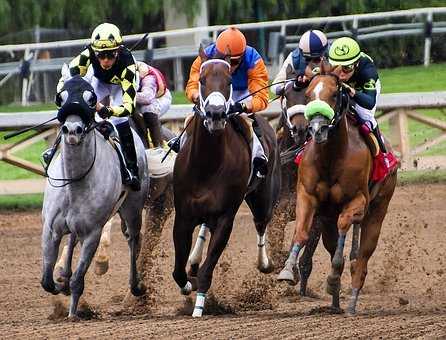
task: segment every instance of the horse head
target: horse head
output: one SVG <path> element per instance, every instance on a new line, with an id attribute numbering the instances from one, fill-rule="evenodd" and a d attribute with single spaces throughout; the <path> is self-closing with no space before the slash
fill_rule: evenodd
<path id="1" fill-rule="evenodd" d="M 80 76 L 76 75 L 65 82 L 63 88 L 56 95 L 55 102 L 59 109 L 57 117 L 61 124 L 61 132 L 66 143 L 70 145 L 76 145 L 80 144 L 83 138 L 88 131 L 89 127 L 94 120 L 94 116 L 96 105 L 96 96 L 91 85 Z"/>
<path id="2" fill-rule="evenodd" d="M 309 133 L 316 143 L 323 143 L 327 141 L 330 130 L 335 127 L 342 117 L 348 106 L 348 101 L 342 87 L 338 77 L 334 74 L 325 72 L 322 70 L 321 74 L 314 77 L 311 81 L 305 93 L 307 99 L 307 103 L 305 111 L 305 116 L 309 122 Z"/>
<path id="3" fill-rule="evenodd" d="M 214 59 L 209 59 L 204 52 L 203 48 L 200 47 L 199 55 L 200 55 L 202 62 L 200 70 L 199 86 L 200 112 L 204 119 L 205 126 L 211 133 L 215 131 L 224 129 L 228 117 L 228 113 L 232 99 L 232 84 L 230 59 L 230 55 L 218 56 Z"/>
<path id="4" fill-rule="evenodd" d="M 294 140 L 295 144 L 299 146 L 305 142 L 307 138 L 308 120 L 304 117 L 305 105 L 305 91 L 296 87 L 294 81 L 285 83 L 282 104 L 283 119 L 287 124 L 283 124 L 288 128 L 290 135 Z M 288 65 L 286 72 L 286 79 L 296 78 L 297 75 L 291 65 Z"/>

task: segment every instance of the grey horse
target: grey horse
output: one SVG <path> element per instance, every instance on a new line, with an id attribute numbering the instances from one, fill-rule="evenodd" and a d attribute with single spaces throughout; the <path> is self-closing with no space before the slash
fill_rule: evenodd
<path id="1" fill-rule="evenodd" d="M 60 129 L 61 137 L 61 151 L 59 156 L 53 160 L 48 170 L 48 179 L 45 190 L 42 214 L 43 223 L 42 244 L 43 268 L 41 285 L 45 290 L 54 294 L 62 293 L 71 294 L 69 313 L 70 318 L 76 317 L 77 306 L 84 289 L 84 278 L 98 246 L 103 226 L 117 210 L 124 223 L 123 232 L 127 239 L 130 251 L 130 284 L 132 295 L 144 295 L 145 289 L 137 272 L 136 263 L 142 218 L 142 211 L 148 190 L 149 182 L 147 171 L 147 162 L 143 144 L 136 133 L 132 130 L 138 159 L 139 173 L 142 186 L 141 191 L 131 191 L 122 184 L 119 158 L 112 145 L 94 128 L 94 94 L 90 85 L 80 77 L 74 77 L 63 86 L 68 91 L 62 99 L 61 108 L 71 106 Z M 63 282 L 55 284 L 53 274 L 61 240 L 64 234 L 70 234 L 69 245 L 70 250 L 65 265 Z M 71 267 L 72 251 L 78 240 L 82 244 L 77 268 L 72 276 Z M 88 120 L 83 108 L 86 101 L 91 110 Z"/>

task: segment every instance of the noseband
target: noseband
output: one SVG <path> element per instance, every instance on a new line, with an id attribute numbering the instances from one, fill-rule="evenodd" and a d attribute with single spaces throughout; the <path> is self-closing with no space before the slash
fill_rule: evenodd
<path id="1" fill-rule="evenodd" d="M 206 98 L 203 98 L 201 87 L 201 81 L 199 81 L 199 94 L 200 106 L 197 111 L 204 119 L 206 116 L 205 109 L 208 104 L 219 103 L 223 102 L 225 107 L 225 114 L 228 115 L 230 107 L 233 102 L 232 98 L 233 90 L 232 82 L 230 85 L 230 91 L 228 100 L 222 93 L 218 91 L 214 91 L 209 94 Z M 227 61 L 220 59 L 211 59 L 202 63 L 200 69 L 200 76 L 204 67 L 210 64 L 215 64 L 219 63 L 227 66 L 230 72 L 231 66 Z"/>

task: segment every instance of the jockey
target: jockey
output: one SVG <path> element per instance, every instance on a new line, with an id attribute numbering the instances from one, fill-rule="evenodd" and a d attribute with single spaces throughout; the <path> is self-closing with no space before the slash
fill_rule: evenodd
<path id="1" fill-rule="evenodd" d="M 89 45 L 76 57 L 69 64 L 70 77 L 80 73 L 93 86 L 98 102 L 96 109 L 99 116 L 104 119 L 110 118 L 117 130 L 120 137 L 122 149 L 128 170 L 124 171 L 124 184 L 129 185 L 133 190 L 140 191 L 140 182 L 138 174 L 137 158 L 133 137 L 128 118 L 134 112 L 137 83 L 137 73 L 135 60 L 131 52 L 122 43 L 122 38 L 119 28 L 113 24 L 103 23 L 96 27 L 93 31 Z M 105 106 L 100 103 L 106 96 L 110 96 L 110 106 Z M 62 88 L 65 78 L 62 76 L 57 87 L 58 91 Z"/>
<path id="2" fill-rule="evenodd" d="M 152 142 L 154 147 L 160 147 L 162 143 L 161 126 L 159 119 L 162 115 L 166 113 L 170 107 L 172 100 L 171 94 L 167 86 L 165 78 L 159 70 L 142 62 L 137 61 L 137 65 L 140 79 L 140 86 L 136 95 L 136 101 L 137 109 L 143 116 L 145 124 L 149 130 Z"/>
<path id="3" fill-rule="evenodd" d="M 287 69 L 290 64 L 297 76 L 295 84 L 296 90 L 302 89 L 308 85 L 309 80 L 305 75 L 305 71 L 308 65 L 312 68 L 313 72 L 318 72 L 321 62 L 325 59 L 328 45 L 327 38 L 324 33 L 318 30 L 308 30 L 301 37 L 297 48 L 288 55 L 283 64 L 279 72 L 273 82 L 274 83 L 285 81 L 287 77 Z M 276 95 L 282 95 L 286 84 L 278 84 L 271 87 L 272 93 Z"/>
<path id="4" fill-rule="evenodd" d="M 353 102 L 353 108 L 363 125 L 367 126 L 368 130 L 372 131 L 377 140 L 381 152 L 386 156 L 387 151 L 376 120 L 374 116 L 377 105 L 377 99 L 381 90 L 381 84 L 378 75 L 377 69 L 371 57 L 361 51 L 358 43 L 353 39 L 349 37 L 343 37 L 335 40 L 332 44 L 329 51 L 329 61 L 331 65 L 338 67 L 339 77 Z"/>
<path id="5" fill-rule="evenodd" d="M 232 99 L 234 102 L 229 109 L 229 113 L 248 113 L 248 116 L 253 119 L 253 128 L 256 141 L 252 143 L 258 145 L 257 150 L 252 152 L 254 153 L 253 164 L 254 169 L 258 171 L 261 177 L 266 174 L 266 169 L 267 159 L 263 147 L 260 142 L 262 134 L 254 113 L 265 109 L 268 104 L 268 75 L 266 67 L 259 53 L 252 47 L 247 45 L 245 36 L 236 27 L 230 27 L 219 34 L 215 43 L 212 44 L 205 48 L 204 52 L 210 59 L 219 54 L 225 55 L 228 51 L 231 56 L 230 60 L 231 68 L 233 92 Z M 193 63 L 191 68 L 190 75 L 186 88 L 186 95 L 189 100 L 195 104 L 199 104 L 199 87 L 200 67 L 202 62 L 199 55 Z M 241 102 L 235 102 L 251 93 L 254 94 Z"/>

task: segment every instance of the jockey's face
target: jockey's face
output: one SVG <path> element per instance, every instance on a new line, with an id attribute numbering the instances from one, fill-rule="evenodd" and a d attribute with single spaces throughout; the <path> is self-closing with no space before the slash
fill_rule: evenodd
<path id="1" fill-rule="evenodd" d="M 96 54 L 97 59 L 98 58 L 100 65 L 104 70 L 108 70 L 113 66 L 116 61 L 117 57 L 117 51 L 102 51 L 97 53 Z"/>
<path id="2" fill-rule="evenodd" d="M 242 56 L 236 58 L 231 57 L 230 61 L 231 69 L 231 74 L 235 72 L 238 67 L 241 63 L 242 59 Z"/>
<path id="3" fill-rule="evenodd" d="M 348 81 L 353 76 L 356 66 L 356 64 L 351 64 L 353 65 L 339 66 L 339 79 L 344 82 Z"/>

